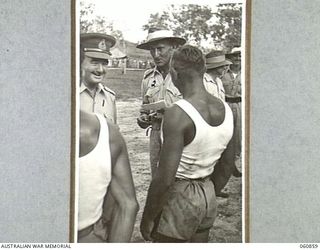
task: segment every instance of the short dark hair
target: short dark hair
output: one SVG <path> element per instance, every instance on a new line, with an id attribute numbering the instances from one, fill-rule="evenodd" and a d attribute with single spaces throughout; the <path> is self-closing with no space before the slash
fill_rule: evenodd
<path id="1" fill-rule="evenodd" d="M 181 47 L 174 51 L 173 56 L 174 64 L 174 68 L 179 71 L 187 71 L 191 69 L 192 69 L 202 74 L 205 70 L 205 59 L 201 50 L 196 47 L 189 45 L 185 45 Z"/>

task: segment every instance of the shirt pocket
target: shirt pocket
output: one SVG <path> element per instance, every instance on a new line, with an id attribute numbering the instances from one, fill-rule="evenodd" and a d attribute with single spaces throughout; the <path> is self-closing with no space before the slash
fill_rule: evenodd
<path id="1" fill-rule="evenodd" d="M 172 104 L 177 101 L 181 99 L 182 98 L 182 94 L 179 91 L 175 86 L 170 86 L 166 89 L 165 93 L 165 97 L 164 98 L 167 104 Z"/>
<path id="2" fill-rule="evenodd" d="M 161 100 L 160 93 L 160 86 L 153 86 L 148 88 L 145 95 L 147 99 L 149 102 L 150 103 L 151 103 Z"/>

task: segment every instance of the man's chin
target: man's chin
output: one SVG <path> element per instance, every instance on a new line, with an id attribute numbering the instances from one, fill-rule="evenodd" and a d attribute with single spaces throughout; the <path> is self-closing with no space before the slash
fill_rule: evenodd
<path id="1" fill-rule="evenodd" d="M 103 77 L 101 76 L 98 77 L 94 76 L 91 78 L 92 82 L 96 83 L 100 83 L 103 79 Z"/>

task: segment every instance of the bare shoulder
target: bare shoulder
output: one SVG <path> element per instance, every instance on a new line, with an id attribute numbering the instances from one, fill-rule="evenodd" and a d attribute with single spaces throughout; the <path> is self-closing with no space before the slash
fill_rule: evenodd
<path id="1" fill-rule="evenodd" d="M 110 145 L 111 157 L 114 159 L 118 157 L 119 155 L 126 147 L 124 139 L 119 130 L 118 126 L 114 124 L 111 122 L 107 121 L 108 126 L 109 130 L 109 141 Z"/>
<path id="2" fill-rule="evenodd" d="M 213 105 L 215 107 L 224 107 L 223 101 L 219 98 L 208 93 L 206 93 L 206 103 L 205 107 L 207 105 Z"/>
<path id="3" fill-rule="evenodd" d="M 186 113 L 186 112 L 181 109 L 178 105 L 174 105 L 170 107 L 165 109 L 164 118 L 164 129 L 167 128 L 173 129 L 175 130 L 179 129 L 183 129 L 187 127 L 192 121 Z"/>

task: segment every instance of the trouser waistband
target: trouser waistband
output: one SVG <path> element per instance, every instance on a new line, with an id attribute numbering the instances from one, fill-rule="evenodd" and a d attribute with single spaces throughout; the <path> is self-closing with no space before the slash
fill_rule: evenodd
<path id="1" fill-rule="evenodd" d="M 175 180 L 178 181 L 204 181 L 211 180 L 210 175 L 208 176 L 197 178 L 192 179 L 190 178 L 181 178 L 175 177 Z"/>

